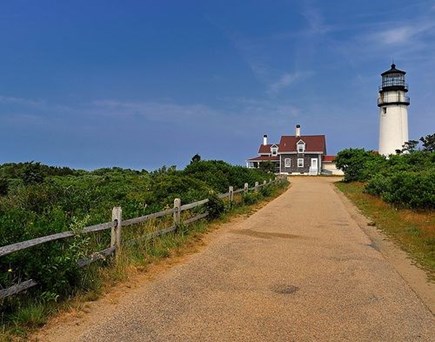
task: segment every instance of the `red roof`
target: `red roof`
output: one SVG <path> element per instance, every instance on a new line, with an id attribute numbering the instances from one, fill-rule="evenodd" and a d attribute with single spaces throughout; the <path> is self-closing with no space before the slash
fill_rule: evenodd
<path id="1" fill-rule="evenodd" d="M 297 152 L 297 144 L 301 139 L 305 144 L 305 153 L 315 152 L 319 152 L 325 154 L 326 154 L 326 141 L 324 135 L 303 135 L 298 137 L 294 136 L 282 136 L 280 141 L 279 148 L 279 153 L 292 152 Z"/>
<path id="2" fill-rule="evenodd" d="M 324 157 L 323 155 L 323 162 L 334 162 L 334 161 L 336 157 L 336 156 L 329 155 L 325 155 Z"/>
<path id="3" fill-rule="evenodd" d="M 253 158 L 247 159 L 250 161 L 279 161 L 279 156 L 258 156 Z"/>
<path id="4" fill-rule="evenodd" d="M 261 144 L 258 151 L 259 154 L 270 154 L 271 152 L 271 150 L 270 149 L 273 144 L 269 144 L 265 145 Z"/>

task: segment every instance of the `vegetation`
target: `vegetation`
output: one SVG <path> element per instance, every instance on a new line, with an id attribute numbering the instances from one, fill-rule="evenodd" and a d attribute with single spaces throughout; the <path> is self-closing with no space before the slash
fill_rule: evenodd
<path id="1" fill-rule="evenodd" d="M 7 298 L 0 303 L 3 323 L 36 326 L 43 323 L 43 316 L 50 312 L 53 304 L 81 292 L 100 288 L 102 274 L 109 273 L 111 278 L 117 279 L 116 270 L 124 263 L 147 263 L 155 257 L 169 256 L 172 246 L 179 246 L 196 228 L 187 230 L 180 226 L 177 232 L 148 243 L 144 241 L 135 243 L 124 250 L 122 259 L 113 264 L 111 259 L 101 260 L 99 264 L 110 266 L 102 269 L 91 266 L 86 269 L 78 269 L 77 261 L 95 251 L 104 249 L 111 243 L 109 234 L 81 234 L 83 227 L 93 224 L 110 221 L 111 207 L 122 206 L 124 219 L 140 216 L 172 207 L 174 198 L 180 197 L 184 204 L 209 197 L 208 209 L 211 218 L 216 218 L 230 208 L 218 198 L 217 194 L 227 192 L 230 185 L 241 189 L 246 182 L 252 185 L 256 182 L 273 179 L 274 175 L 263 171 L 234 166 L 221 161 L 203 161 L 198 154 L 184 170 L 178 170 L 174 167 L 164 167 L 152 172 L 115 168 L 99 169 L 91 172 L 66 168 L 52 167 L 33 162 L 0 165 L 0 246 L 68 230 L 75 232 L 72 238 L 44 244 L 8 255 L 0 258 L 0 289 L 28 279 L 35 279 L 39 285 L 25 294 Z M 277 189 L 272 186 L 263 188 L 257 193 L 238 196 L 240 204 L 249 204 L 271 195 Z M 128 230 L 123 240 L 143 235 L 169 222 L 155 222 Z M 157 247 L 167 242 L 169 246 Z"/>
<path id="2" fill-rule="evenodd" d="M 361 149 L 347 149 L 338 153 L 336 160 L 337 167 L 345 172 L 344 181 L 349 182 L 357 181 L 360 182 L 365 182 L 365 191 L 370 194 L 378 196 L 387 202 L 399 207 L 417 209 L 426 209 L 431 210 L 435 209 L 435 157 L 434 140 L 435 135 L 429 135 L 420 139 L 424 147 L 420 150 L 417 149 L 417 141 L 411 141 L 405 144 L 399 154 L 389 156 L 388 159 L 374 152 Z"/>

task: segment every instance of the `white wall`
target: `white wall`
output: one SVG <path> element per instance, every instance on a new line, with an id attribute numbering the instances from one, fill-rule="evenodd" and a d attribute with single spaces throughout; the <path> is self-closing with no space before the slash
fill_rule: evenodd
<path id="1" fill-rule="evenodd" d="M 340 170 L 336 168 L 336 164 L 334 163 L 323 163 L 322 166 L 322 172 L 325 171 L 324 173 L 327 174 L 336 175 L 340 175 L 340 176 L 344 175 L 343 171 Z"/>
<path id="2" fill-rule="evenodd" d="M 380 107 L 379 114 L 380 118 L 379 145 L 379 153 L 386 156 L 394 154 L 397 149 L 402 149 L 402 146 L 408 139 L 407 106 L 405 105 L 399 104 L 397 105 L 389 105 Z M 384 113 L 384 108 L 386 108 L 386 113 Z"/>

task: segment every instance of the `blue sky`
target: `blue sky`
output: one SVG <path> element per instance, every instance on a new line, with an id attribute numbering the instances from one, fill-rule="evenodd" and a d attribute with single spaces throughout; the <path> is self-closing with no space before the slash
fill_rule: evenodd
<path id="1" fill-rule="evenodd" d="M 435 132 L 435 1 L 402 0 L 366 1 L 347 0 L 325 1 L 316 0 L 232 1 L 98 0 L 50 1 L 0 0 L 0 163 L 36 160 L 49 164 L 89 169 L 117 166 L 151 170 L 167 164 L 183 168 L 197 152 L 205 159 L 220 159 L 243 165 L 246 159 L 255 155 L 265 133 L 271 142 L 278 142 L 281 135 L 293 135 L 295 124 L 301 124 L 303 134 L 326 134 L 329 155 L 348 147 L 378 148 L 378 112 L 376 101 L 381 72 L 388 70 L 393 59 L 399 69 L 406 70 L 411 104 L 409 108 L 409 127 L 411 140 Z"/>

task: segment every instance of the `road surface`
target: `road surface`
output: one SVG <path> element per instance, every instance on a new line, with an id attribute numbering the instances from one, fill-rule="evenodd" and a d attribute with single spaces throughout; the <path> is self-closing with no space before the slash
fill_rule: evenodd
<path id="1" fill-rule="evenodd" d="M 241 220 L 216 233 L 211 242 L 201 252 L 189 257 L 187 261 L 164 272 L 155 279 L 124 295 L 108 314 L 102 307 L 92 324 L 82 324 L 71 334 L 67 328 L 55 327 L 44 339 L 55 341 L 314 341 L 435 341 L 434 318 L 431 312 L 391 264 L 382 255 L 356 222 L 335 190 L 330 178 L 292 177 L 292 184 L 288 191 L 245 220 Z"/>

